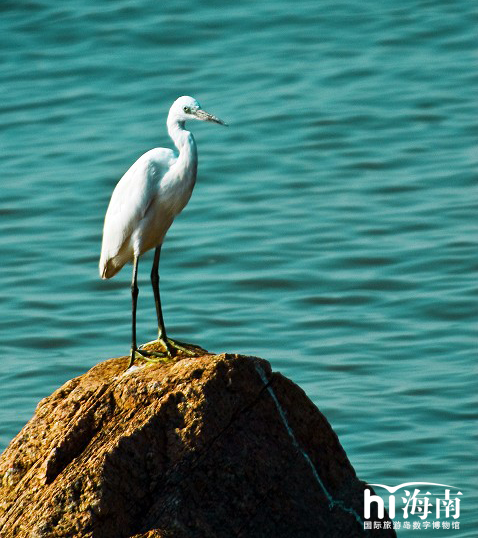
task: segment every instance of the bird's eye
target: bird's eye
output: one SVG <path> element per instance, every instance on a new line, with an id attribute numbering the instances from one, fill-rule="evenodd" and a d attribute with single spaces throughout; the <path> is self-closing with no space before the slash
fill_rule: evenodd
<path id="1" fill-rule="evenodd" d="M 192 111 L 191 110 L 190 107 L 184 106 L 183 109 L 184 112 L 188 114 Z"/>

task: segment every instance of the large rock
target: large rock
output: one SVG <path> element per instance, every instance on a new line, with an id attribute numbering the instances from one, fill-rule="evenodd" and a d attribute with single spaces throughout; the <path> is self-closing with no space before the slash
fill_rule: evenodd
<path id="1" fill-rule="evenodd" d="M 272 373 L 269 363 L 261 359 L 228 354 L 214 355 L 204 353 L 201 357 L 187 358 L 164 364 L 144 364 L 125 372 L 128 358 L 112 359 L 98 364 L 85 374 L 70 381 L 39 403 L 35 415 L 11 443 L 0 459 L 0 537 L 92 537 L 96 538 L 147 537 L 182 538 L 197 537 L 346 538 L 365 535 L 396 536 L 393 530 L 363 531 L 363 483 L 358 479 L 331 426 L 299 387 L 278 373 Z"/>

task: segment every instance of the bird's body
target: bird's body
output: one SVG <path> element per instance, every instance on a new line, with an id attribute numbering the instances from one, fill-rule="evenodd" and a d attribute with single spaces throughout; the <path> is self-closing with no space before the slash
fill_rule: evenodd
<path id="1" fill-rule="evenodd" d="M 155 148 L 142 155 L 123 176 L 115 188 L 106 214 L 100 263 L 100 277 L 111 278 L 128 262 L 132 261 L 135 254 L 139 256 L 162 243 L 165 235 L 175 218 L 189 201 L 196 180 L 197 156 L 183 174 L 177 157 L 171 149 Z"/>
<path id="2" fill-rule="evenodd" d="M 159 249 L 169 228 L 175 218 L 183 209 L 190 199 L 196 180 L 198 156 L 196 144 L 193 135 L 183 127 L 187 119 L 197 119 L 223 124 L 221 120 L 203 111 L 195 99 L 186 96 L 177 99 L 170 109 L 167 122 L 168 131 L 178 150 L 178 154 L 167 148 L 155 148 L 142 155 L 129 169 L 120 180 L 114 189 L 105 218 L 101 253 L 99 267 L 100 276 L 105 279 L 113 277 L 126 263 L 132 261 L 136 271 L 138 258 L 147 251 L 153 248 Z M 160 338 L 165 337 L 164 324 L 161 328 L 160 309 L 158 315 Z M 135 316 L 135 301 L 133 297 L 133 316 Z M 156 295 L 159 302 L 159 287 Z M 156 260 L 159 264 L 159 250 Z M 134 272 L 133 276 L 134 286 L 136 277 Z"/>

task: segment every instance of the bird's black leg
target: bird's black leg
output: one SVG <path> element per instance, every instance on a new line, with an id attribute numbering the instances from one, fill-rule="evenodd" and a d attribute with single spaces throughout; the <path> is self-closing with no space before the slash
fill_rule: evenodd
<path id="1" fill-rule="evenodd" d="M 159 283 L 159 264 L 161 249 L 161 245 L 156 248 L 154 258 L 151 274 L 151 279 L 155 302 L 158 324 L 158 341 L 161 342 L 169 357 L 175 355 L 178 350 L 189 355 L 195 355 L 197 352 L 197 346 L 182 343 L 171 339 L 167 337 L 162 311 L 160 298 Z"/>
<path id="2" fill-rule="evenodd" d="M 134 363 L 137 354 L 140 355 L 143 360 L 150 362 L 160 362 L 157 360 L 172 357 L 168 347 L 167 356 L 163 353 L 159 353 L 152 351 L 142 349 L 143 346 L 137 347 L 136 336 L 136 321 L 137 301 L 139 290 L 137 283 L 138 261 L 138 257 L 135 256 L 133 262 L 133 274 L 131 287 L 132 297 L 132 343 L 130 360 L 128 368 L 130 368 Z M 164 330 L 164 323 L 162 323 L 162 318 L 161 309 L 159 301 L 159 291 L 155 291 L 155 300 L 157 292 L 157 310 L 159 305 L 158 321 L 160 318 Z M 158 262 L 156 259 L 157 256 L 159 259 L 159 254 L 155 255 L 155 261 L 153 267 L 157 266 Z M 156 279 L 160 280 L 157 274 L 157 269 L 156 270 Z"/>
<path id="3" fill-rule="evenodd" d="M 159 245 L 155 251 L 151 275 L 151 280 L 153 289 L 158 325 L 158 339 L 164 346 L 168 355 L 171 355 L 171 350 L 169 346 L 164 323 L 161 305 L 159 285 L 159 264 L 161 249 L 161 245 Z"/>
<path id="4" fill-rule="evenodd" d="M 136 319 L 137 301 L 139 290 L 137 284 L 138 261 L 138 257 L 135 255 L 133 262 L 133 272 L 131 288 L 132 298 L 132 341 L 130 362 L 129 367 L 133 365 L 137 348 L 136 339 Z"/>

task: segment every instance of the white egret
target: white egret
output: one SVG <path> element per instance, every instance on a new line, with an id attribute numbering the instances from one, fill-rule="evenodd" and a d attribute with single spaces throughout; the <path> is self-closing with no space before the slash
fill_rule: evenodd
<path id="1" fill-rule="evenodd" d="M 193 135 L 185 129 L 185 121 L 194 119 L 226 125 L 222 120 L 204 111 L 196 100 L 189 96 L 182 96 L 175 101 L 170 109 L 167 120 L 168 132 L 178 150 L 177 156 L 171 149 L 161 148 L 152 149 L 140 157 L 123 176 L 114 189 L 105 217 L 99 271 L 101 278 L 106 279 L 113 277 L 128 262 L 133 261 L 132 292 L 132 340 L 130 366 L 134 363 L 136 352 L 146 358 L 153 353 L 138 349 L 136 341 L 136 312 L 138 292 L 137 277 L 139 257 L 146 251 L 155 248 L 151 277 L 158 322 L 158 340 L 163 346 L 168 356 L 174 355 L 178 349 L 186 351 L 183 346 L 167 337 L 161 307 L 159 287 L 159 264 L 161 248 L 164 238 L 174 219 L 182 210 L 188 202 L 195 184 L 197 171 L 197 148 Z"/>

